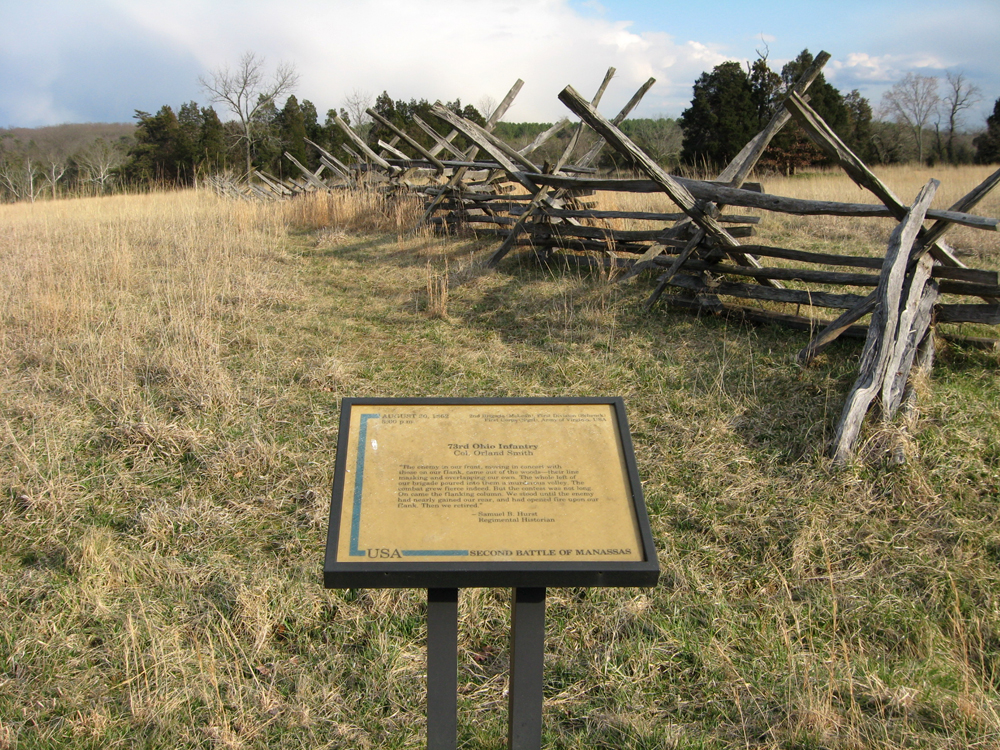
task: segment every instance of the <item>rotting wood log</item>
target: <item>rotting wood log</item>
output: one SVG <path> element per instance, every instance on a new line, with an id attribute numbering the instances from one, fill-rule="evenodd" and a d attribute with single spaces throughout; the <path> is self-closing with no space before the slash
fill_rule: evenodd
<path id="1" fill-rule="evenodd" d="M 839 464 L 847 463 L 851 455 L 864 418 L 875 395 L 881 390 L 887 367 L 897 339 L 901 297 L 911 249 L 939 183 L 932 179 L 919 193 L 912 207 L 891 235 L 876 293 L 877 303 L 873 311 L 868 333 L 859 368 L 860 374 L 846 400 L 836 431 L 832 448 L 833 460 Z"/>

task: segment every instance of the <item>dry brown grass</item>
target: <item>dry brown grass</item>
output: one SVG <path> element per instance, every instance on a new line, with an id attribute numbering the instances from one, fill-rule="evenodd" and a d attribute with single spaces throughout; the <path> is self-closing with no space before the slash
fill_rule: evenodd
<path id="1" fill-rule="evenodd" d="M 861 219 L 831 216 L 801 217 L 728 208 L 726 212 L 763 215 L 763 219 L 758 228 L 759 241 L 772 244 L 797 243 L 787 246 L 813 250 L 831 246 L 848 253 L 882 255 L 894 222 L 888 219 Z M 930 178 L 942 182 L 933 202 L 933 208 L 946 209 L 995 171 L 995 166 L 938 166 L 933 168 L 904 165 L 878 169 L 878 175 L 896 194 L 904 204 L 909 204 Z M 805 173 L 791 177 L 768 175 L 759 178 L 766 193 L 803 199 L 878 204 L 877 200 L 871 193 L 858 187 L 837 168 L 824 171 Z M 1000 269 L 1000 233 L 984 232 L 966 227 L 954 227 L 945 238 L 974 266 Z M 601 193 L 601 208 L 628 211 L 674 211 L 679 210 L 663 194 L 615 194 Z M 1000 216 L 1000 194 L 993 192 L 972 213 L 985 216 Z M 634 228 L 627 222 L 617 222 L 617 228 Z"/>
<path id="2" fill-rule="evenodd" d="M 986 747 L 1000 743 L 1000 590 L 995 573 L 1000 547 L 1000 413 L 996 354 L 946 350 L 927 395 L 910 465 L 888 469 L 879 453 L 843 472 L 830 469 L 822 450 L 852 376 L 857 349 L 845 343 L 829 361 L 807 371 L 793 365 L 798 335 L 639 309 L 643 294 L 591 276 L 510 265 L 487 275 L 477 265 L 493 244 L 394 232 L 414 219 L 413 206 L 338 196 L 271 205 L 226 202 L 202 192 L 0 206 L 0 245 L 6 285 L 0 303 L 0 607 L 0 747 L 422 747 L 424 604 L 418 591 L 323 591 L 320 576 L 339 399 L 349 395 L 622 395 L 626 400 L 664 578 L 655 590 L 552 591 L 549 598 L 545 745 L 558 748 L 745 747 Z M 462 593 L 460 634 L 462 746 L 495 747 L 503 733 L 509 593 L 483 590 Z M 447 301 L 429 282 L 447 272 Z"/>

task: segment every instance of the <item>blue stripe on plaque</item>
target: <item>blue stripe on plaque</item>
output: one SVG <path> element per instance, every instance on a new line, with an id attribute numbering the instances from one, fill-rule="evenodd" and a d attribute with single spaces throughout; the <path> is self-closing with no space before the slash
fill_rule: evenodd
<path id="1" fill-rule="evenodd" d="M 364 556 L 365 552 L 358 548 L 359 542 L 364 465 L 367 440 L 367 423 L 369 419 L 378 419 L 380 414 L 362 414 L 360 418 L 359 440 L 355 474 L 355 483 L 349 555 L 353 557 Z"/>

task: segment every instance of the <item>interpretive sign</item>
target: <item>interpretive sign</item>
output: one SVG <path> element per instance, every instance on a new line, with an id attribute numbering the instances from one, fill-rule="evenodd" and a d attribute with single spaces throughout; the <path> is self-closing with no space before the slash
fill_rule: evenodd
<path id="1" fill-rule="evenodd" d="M 621 398 L 568 398 L 564 399 L 343 399 L 324 576 L 326 587 L 450 587 L 643 586 L 656 584 L 658 568 Z"/>

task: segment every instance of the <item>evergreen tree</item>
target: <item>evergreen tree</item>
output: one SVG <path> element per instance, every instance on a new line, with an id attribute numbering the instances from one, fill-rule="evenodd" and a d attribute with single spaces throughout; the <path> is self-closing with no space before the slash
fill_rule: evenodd
<path id="1" fill-rule="evenodd" d="M 201 125 L 201 115 L 197 102 L 191 101 L 181 106 L 177 113 L 178 125 L 177 141 L 175 149 L 176 169 L 179 179 L 188 184 L 193 182 L 199 158 L 198 150 Z"/>
<path id="2" fill-rule="evenodd" d="M 291 95 L 287 100 L 284 107 L 276 118 L 279 128 L 279 138 L 282 151 L 287 151 L 297 160 L 304 165 L 308 162 L 305 140 L 307 136 L 305 116 L 295 96 Z M 298 169 L 292 169 L 291 173 L 297 173 Z"/>
<path id="3" fill-rule="evenodd" d="M 1000 97 L 995 102 L 992 114 L 987 119 L 987 130 L 975 138 L 974 143 L 976 150 L 976 162 L 982 164 L 1000 163 Z"/>
<path id="4" fill-rule="evenodd" d="M 178 178 L 178 151 L 180 127 L 177 117 L 169 105 L 164 105 L 155 115 L 137 110 L 134 117 L 139 121 L 134 135 L 135 141 L 124 169 L 126 175 L 133 181 L 175 183 Z"/>
<path id="5" fill-rule="evenodd" d="M 772 141 L 762 158 L 762 163 L 772 165 L 787 174 L 792 173 L 798 168 L 812 165 L 829 164 L 830 160 L 805 134 L 795 121 L 787 124 Z M 820 73 L 808 90 L 809 105 L 836 133 L 850 145 L 851 137 L 851 117 L 843 97 L 838 90 L 826 81 L 824 75 Z M 780 77 L 780 86 L 776 93 L 775 106 L 785 97 L 802 75 L 814 62 L 814 56 L 806 48 L 796 58 L 783 66 Z M 870 106 L 868 110 L 870 124 Z"/>
<path id="6" fill-rule="evenodd" d="M 681 157 L 688 165 L 709 163 L 716 166 L 729 162 L 760 129 L 760 103 L 763 93 L 756 90 L 750 76 L 739 63 L 729 61 L 716 66 L 711 73 L 703 73 L 694 84 L 694 95 L 690 107 L 683 112 L 679 121 L 684 134 Z"/>
<path id="7" fill-rule="evenodd" d="M 253 141 L 253 147 L 251 155 L 251 166 L 281 175 L 282 169 L 280 134 L 279 111 L 273 101 L 259 101 L 251 125 L 251 130 Z"/>
<path id="8" fill-rule="evenodd" d="M 842 98 L 848 117 L 848 122 L 846 143 L 856 155 L 865 161 L 877 160 L 878 155 L 874 145 L 873 113 L 869 102 L 856 88 Z"/>
<path id="9" fill-rule="evenodd" d="M 303 116 L 306 138 L 323 146 L 325 138 L 325 131 L 318 121 L 318 113 L 314 104 L 308 100 L 303 100 L 300 106 Z M 319 169 L 319 154 L 316 149 L 306 145 L 305 152 L 307 156 L 307 161 L 303 162 L 313 170 Z"/>
<path id="10" fill-rule="evenodd" d="M 200 110 L 200 128 L 197 148 L 199 161 L 209 173 L 215 173 L 225 168 L 227 161 L 227 141 L 225 128 L 213 107 L 207 107 Z"/>

